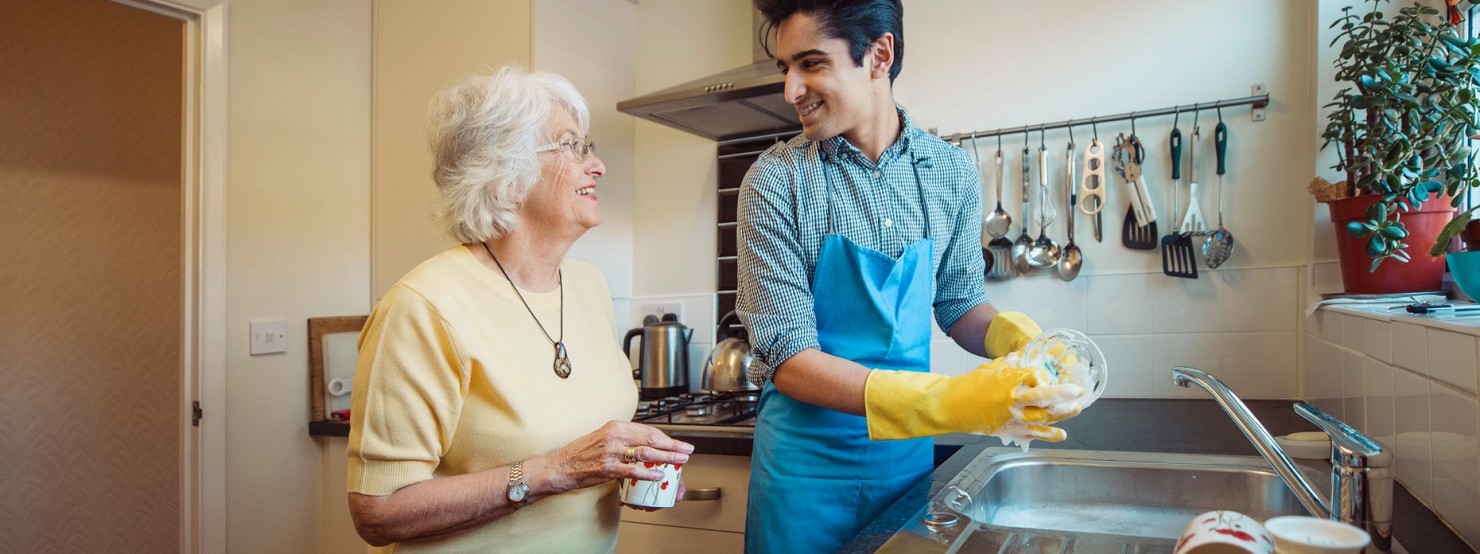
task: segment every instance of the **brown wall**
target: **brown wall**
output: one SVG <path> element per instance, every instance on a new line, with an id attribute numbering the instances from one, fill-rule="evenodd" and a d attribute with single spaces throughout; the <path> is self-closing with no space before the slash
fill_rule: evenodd
<path id="1" fill-rule="evenodd" d="M 181 109 L 183 25 L 178 21 L 104 0 L 0 0 L 0 552 L 165 552 L 178 550 L 180 476 L 179 435 L 181 299 Z"/>

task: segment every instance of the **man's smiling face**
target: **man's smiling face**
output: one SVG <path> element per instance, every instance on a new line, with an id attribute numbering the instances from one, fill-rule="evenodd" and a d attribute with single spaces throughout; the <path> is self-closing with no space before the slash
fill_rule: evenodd
<path id="1" fill-rule="evenodd" d="M 824 36 L 814 15 L 799 11 L 777 26 L 777 64 L 786 75 L 784 97 L 797 110 L 804 135 L 810 140 L 819 141 L 847 134 L 872 116 L 873 70 L 875 46 L 871 47 L 862 66 L 854 63 L 845 40 Z"/>

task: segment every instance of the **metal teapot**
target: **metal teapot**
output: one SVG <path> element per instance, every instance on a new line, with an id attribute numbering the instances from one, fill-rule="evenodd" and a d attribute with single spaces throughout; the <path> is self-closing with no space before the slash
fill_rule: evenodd
<path id="1" fill-rule="evenodd" d="M 662 322 L 651 316 L 646 316 L 643 327 L 629 330 L 624 337 L 623 350 L 630 358 L 632 338 L 640 336 L 639 366 L 634 371 L 633 378 L 639 381 L 640 399 L 651 400 L 689 392 L 689 359 L 688 346 L 693 330 L 678 322 L 675 314 L 665 314 Z"/>
<path id="2" fill-rule="evenodd" d="M 753 357 L 746 330 L 740 326 L 734 337 L 730 335 L 731 324 L 740 324 L 738 315 L 733 311 L 720 318 L 716 337 L 717 343 L 706 360 L 702 381 L 702 389 L 709 392 L 720 393 L 747 392 L 758 391 L 759 387 L 747 379 L 747 372 Z"/>

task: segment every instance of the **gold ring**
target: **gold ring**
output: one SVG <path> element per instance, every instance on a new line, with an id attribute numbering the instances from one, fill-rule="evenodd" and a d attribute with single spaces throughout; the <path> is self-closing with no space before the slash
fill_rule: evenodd
<path id="1" fill-rule="evenodd" d="M 629 446 L 626 450 L 623 458 L 623 462 L 627 464 L 633 464 L 638 461 L 635 446 Z"/>

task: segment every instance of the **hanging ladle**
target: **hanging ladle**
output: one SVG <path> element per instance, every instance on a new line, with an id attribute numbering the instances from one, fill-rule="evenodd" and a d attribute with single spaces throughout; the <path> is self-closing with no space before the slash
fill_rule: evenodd
<path id="1" fill-rule="evenodd" d="M 1027 274 L 1035 267 L 1032 263 L 1030 255 L 1034 242 L 1028 231 L 1028 214 L 1031 183 L 1031 171 L 1030 150 L 1028 144 L 1028 132 L 1024 131 L 1025 144 L 1023 150 L 1022 173 L 1022 232 L 1013 243 L 1011 250 L 1012 267 L 1015 275 L 1021 276 Z"/>
<path id="2" fill-rule="evenodd" d="M 1082 266 L 1083 259 L 1081 250 L 1074 241 L 1074 221 L 1077 204 L 1077 195 L 1075 169 L 1075 146 L 1072 134 L 1072 127 L 1069 128 L 1070 138 L 1067 149 L 1065 165 L 1067 193 L 1070 197 L 1067 222 L 1068 230 L 1068 243 L 1064 248 L 1058 263 L 1058 273 L 1061 279 L 1067 282 L 1076 278 Z"/>
<path id="3" fill-rule="evenodd" d="M 1046 235 L 1046 229 L 1053 221 L 1056 216 L 1047 182 L 1046 162 L 1047 154 L 1046 146 L 1043 142 L 1041 129 L 1041 143 L 1038 152 L 1038 163 L 1040 196 L 1039 203 L 1039 212 L 1040 234 L 1032 246 L 1028 255 L 1028 262 L 1035 267 L 1047 267 L 1055 265 L 1058 261 L 1062 252 L 1060 246 Z"/>
<path id="4" fill-rule="evenodd" d="M 983 220 L 983 244 L 987 244 L 989 240 L 1007 236 L 1013 219 L 1004 209 L 1002 205 L 1004 173 L 1004 156 L 1001 147 L 1001 136 L 998 134 L 998 148 L 995 154 L 996 204 L 996 209 Z M 973 147 L 975 150 L 976 142 L 975 135 L 973 138 Z"/>

